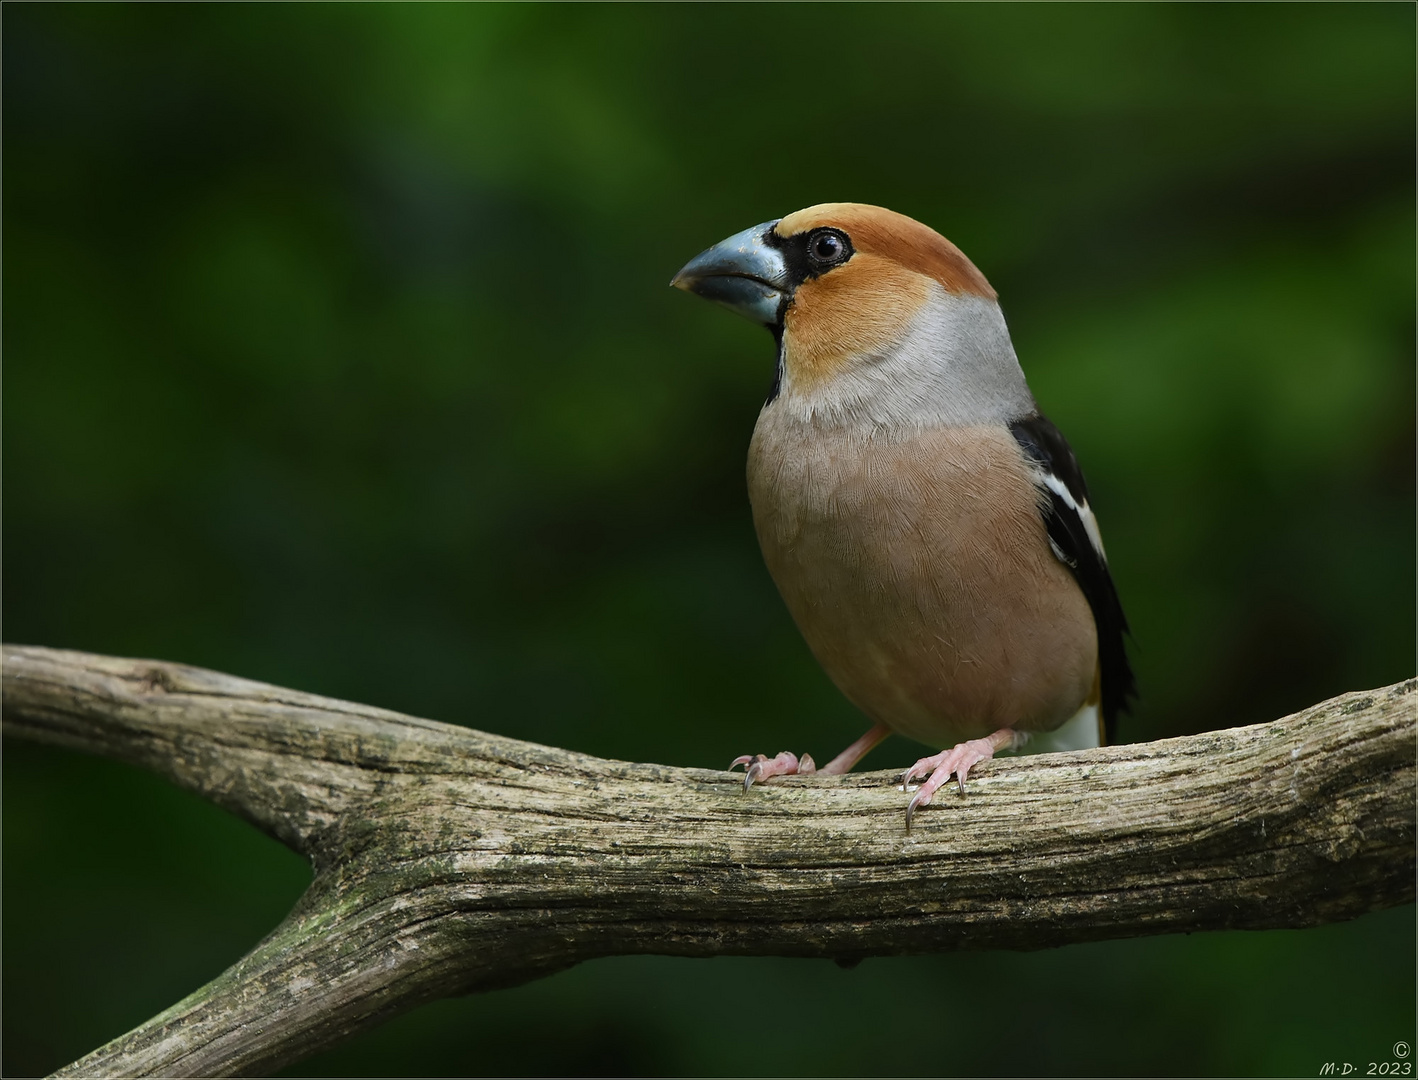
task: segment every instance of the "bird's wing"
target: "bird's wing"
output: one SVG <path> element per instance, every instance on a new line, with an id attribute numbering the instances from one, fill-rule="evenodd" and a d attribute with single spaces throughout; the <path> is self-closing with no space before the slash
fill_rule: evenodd
<path id="1" fill-rule="evenodd" d="M 1073 451 L 1058 428 L 1040 413 L 1011 423 L 1010 431 L 1026 455 L 1040 467 L 1038 483 L 1047 499 L 1040 502 L 1052 551 L 1073 573 L 1091 608 L 1096 625 L 1101 676 L 1101 705 L 1107 742 L 1114 740 L 1118 714 L 1127 709 L 1129 699 L 1136 696 L 1135 679 L 1124 647 L 1128 625 L 1110 573 L 1096 520 L 1088 503 L 1087 487 Z"/>

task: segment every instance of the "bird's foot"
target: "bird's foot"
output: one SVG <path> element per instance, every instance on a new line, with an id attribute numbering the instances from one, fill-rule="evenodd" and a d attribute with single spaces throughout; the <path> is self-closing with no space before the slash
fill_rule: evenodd
<path id="1" fill-rule="evenodd" d="M 730 770 L 739 765 L 745 765 L 744 791 L 747 791 L 753 783 L 763 781 L 777 775 L 805 775 L 814 773 L 818 770 L 811 756 L 804 754 L 801 758 L 785 750 L 770 760 L 764 754 L 739 756 L 730 764 Z"/>
<path id="2" fill-rule="evenodd" d="M 909 830 L 914 812 L 920 807 L 930 803 L 935 792 L 950 780 L 952 775 L 956 776 L 961 796 L 965 793 L 965 781 L 970 769 L 982 761 L 992 758 L 996 752 L 1016 744 L 1016 734 L 1010 729 L 1002 729 L 983 739 L 969 740 L 941 753 L 920 759 L 903 774 L 902 787 L 908 786 L 914 776 L 927 776 L 909 803 L 906 812 L 906 825 Z"/>

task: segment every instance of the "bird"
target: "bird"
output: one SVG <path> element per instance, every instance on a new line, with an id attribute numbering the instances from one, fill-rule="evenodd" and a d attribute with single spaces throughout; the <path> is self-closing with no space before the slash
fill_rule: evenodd
<path id="1" fill-rule="evenodd" d="M 753 521 L 766 566 L 810 650 L 837 688 L 873 722 L 865 734 L 819 770 L 810 754 L 742 755 L 745 789 L 779 775 L 847 772 L 892 732 L 941 749 L 905 771 L 906 824 L 953 776 L 963 797 L 970 769 L 1004 751 L 1084 749 L 1109 742 L 1137 690 L 1125 643 L 1129 631 L 1078 460 L 1060 430 L 1040 412 L 1020 366 L 995 291 L 974 264 L 946 237 L 911 217 L 871 204 L 825 202 L 738 232 L 691 259 L 670 282 L 769 329 L 777 348 L 773 380 L 750 440 L 746 474 Z"/>

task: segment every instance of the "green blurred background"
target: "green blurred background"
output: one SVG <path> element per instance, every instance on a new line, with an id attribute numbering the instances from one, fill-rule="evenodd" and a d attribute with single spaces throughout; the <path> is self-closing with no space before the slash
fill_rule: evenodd
<path id="1" fill-rule="evenodd" d="M 728 233 L 820 200 L 876 201 L 935 225 L 967 251 L 997 287 L 1035 393 L 1084 461 L 1134 632 L 1142 698 L 1121 731 L 1128 742 L 1269 719 L 1339 692 L 1391 683 L 1414 673 L 1414 8 L 1410 6 L 13 6 L 4 9 L 4 637 L 10 641 L 171 659 L 611 757 L 714 767 L 745 751 L 808 750 L 829 758 L 865 727 L 810 659 L 759 560 L 743 487 L 745 447 L 772 370 L 772 344 L 761 330 L 666 287 L 682 262 Z M 1395 1040 L 1414 1041 L 1414 926 L 1411 907 L 1309 932 L 1202 934 L 1055 949 L 869 961 L 856 970 L 792 960 L 604 960 L 519 989 L 430 1005 L 289 1073 L 1301 1073 L 1331 1061 L 1383 1061 Z M 7 739 L 4 748 L 4 1073 L 45 1073 L 126 1030 L 220 972 L 281 918 L 309 879 L 302 861 L 242 823 L 134 769 Z M 866 767 L 903 767 L 920 748 L 892 739 Z"/>

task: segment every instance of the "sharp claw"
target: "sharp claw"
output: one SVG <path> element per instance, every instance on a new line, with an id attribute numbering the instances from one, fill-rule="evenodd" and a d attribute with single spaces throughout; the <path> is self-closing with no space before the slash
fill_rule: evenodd
<path id="1" fill-rule="evenodd" d="M 971 761 L 967 760 L 957 771 L 959 791 L 962 796 L 965 794 L 965 781 L 970 769 L 976 764 L 985 759 L 981 757 Z"/>
<path id="2" fill-rule="evenodd" d="M 741 764 L 745 765 L 743 788 L 746 792 L 756 783 L 764 782 L 771 777 L 779 775 L 808 774 L 816 772 L 816 766 L 809 755 L 804 755 L 800 758 L 785 750 L 772 759 L 763 754 L 741 756 L 731 763 L 730 769 Z"/>
<path id="3" fill-rule="evenodd" d="M 910 821 L 921 806 L 925 806 L 930 800 L 930 788 L 922 788 L 913 795 L 906 806 L 906 832 L 910 832 Z"/>
<path id="4" fill-rule="evenodd" d="M 747 769 L 748 766 L 754 759 L 753 755 L 741 755 L 732 761 L 728 769 L 730 771 L 735 767 L 742 765 Z"/>
<path id="5" fill-rule="evenodd" d="M 761 775 L 761 770 L 758 766 L 759 762 L 755 762 L 746 767 L 743 785 L 743 790 L 746 792 L 750 789 L 755 780 Z"/>

